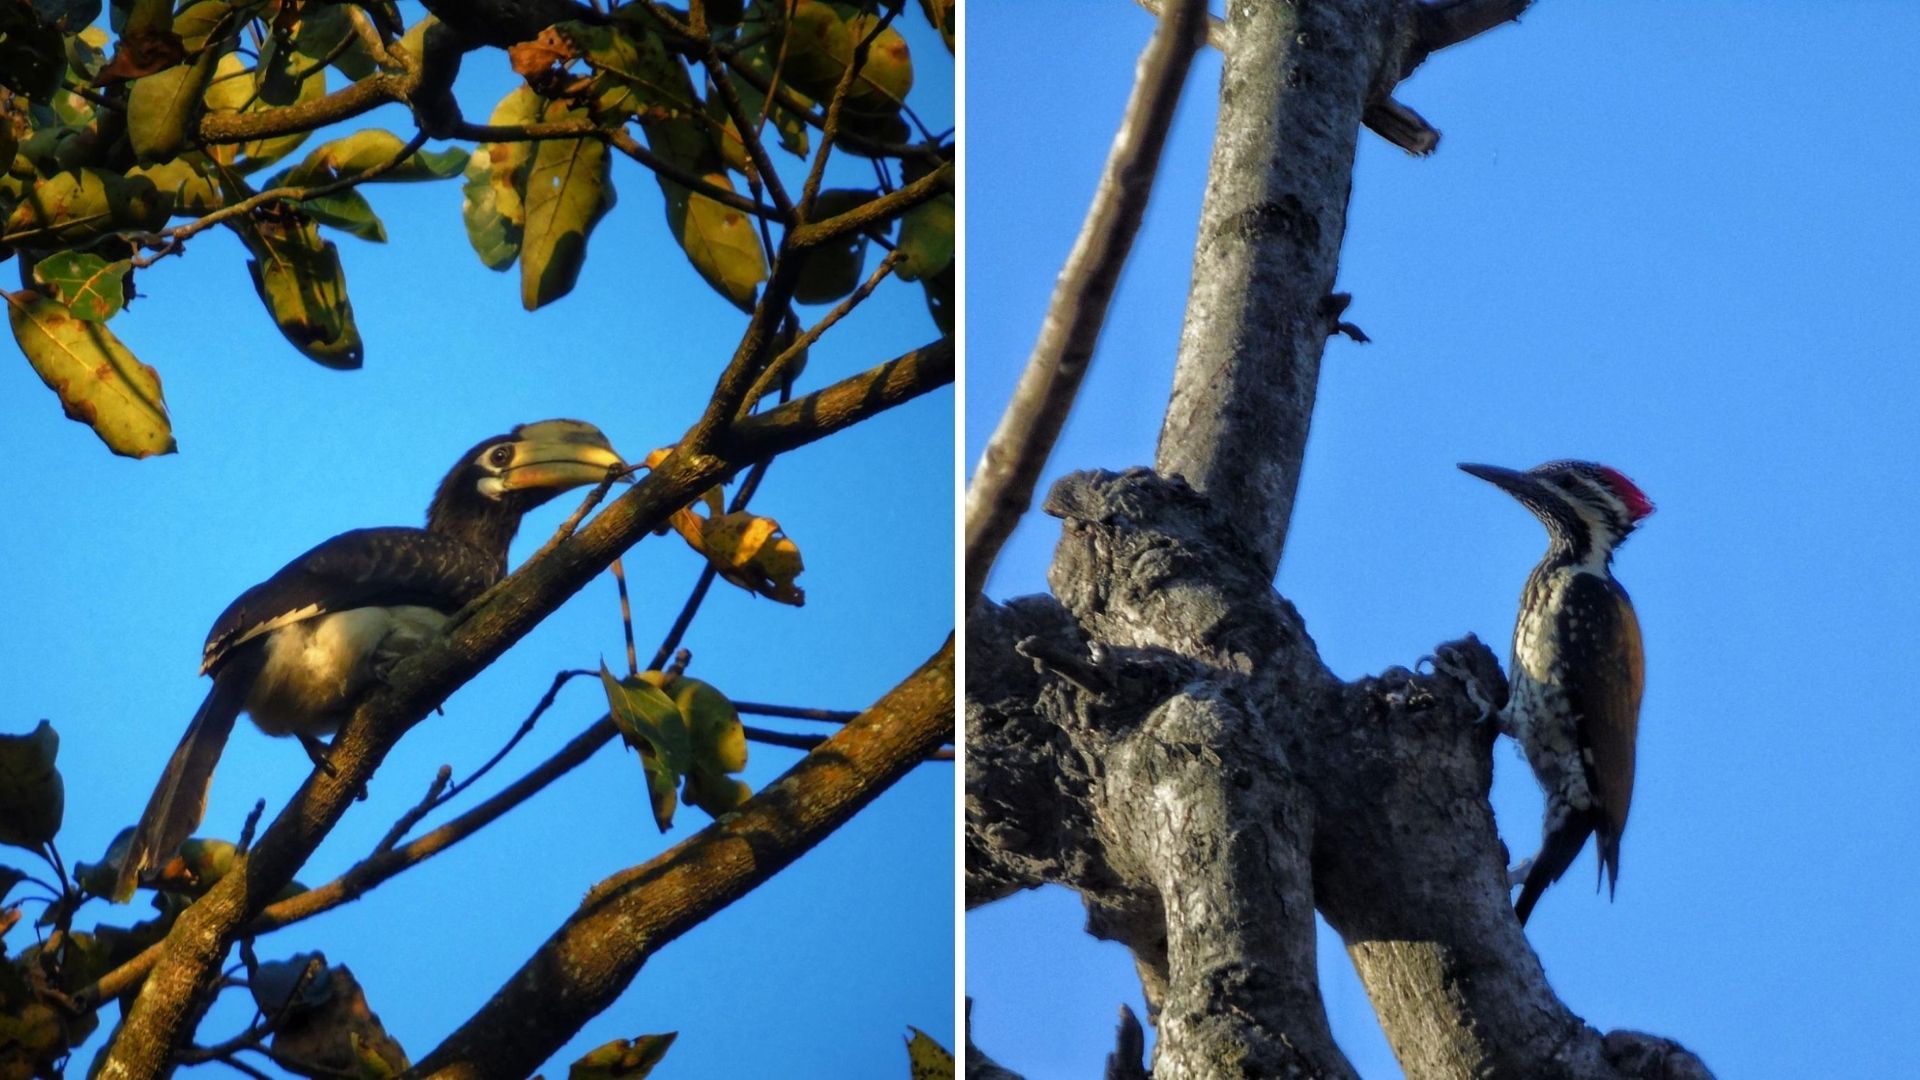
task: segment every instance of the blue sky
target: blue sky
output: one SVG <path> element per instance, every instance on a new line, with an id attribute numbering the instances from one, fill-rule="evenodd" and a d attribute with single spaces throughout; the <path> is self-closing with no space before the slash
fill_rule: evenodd
<path id="1" fill-rule="evenodd" d="M 216 228 L 138 278 L 142 297 L 112 327 L 163 378 L 181 453 L 140 463 L 113 457 L 60 407 L 8 344 L 0 375 L 8 464 L 0 545 L 7 566 L 0 648 L 10 671 L 0 730 L 22 732 L 44 716 L 59 728 L 68 807 L 60 844 L 68 859 L 97 860 L 115 831 L 136 818 L 162 765 L 209 684 L 196 675 L 204 633 L 231 598 L 316 542 L 350 527 L 420 523 L 435 484 L 467 446 L 522 421 L 569 415 L 595 421 L 630 459 L 677 437 L 700 410 L 745 321 L 697 277 L 668 235 L 654 178 L 623 158 L 614 164 L 620 203 L 598 228 L 576 292 L 534 315 L 520 310 L 517 275 L 487 272 L 465 243 L 458 181 L 370 191 L 393 239 L 383 247 L 336 235 L 368 356 L 361 372 L 325 371 L 285 344 L 253 294 L 240 243 Z M 787 871 L 652 958 L 631 989 L 546 1068 L 557 1076 L 578 1053 L 613 1038 L 679 1029 L 666 1069 L 674 1076 L 904 1077 L 909 1023 L 952 1045 L 953 768 L 926 764 Z M 848 709 L 867 705 L 935 651 L 952 626 L 952 391 L 940 391 L 776 463 L 755 503 L 802 546 L 808 604 L 798 611 L 718 585 L 688 637 L 696 674 L 740 699 Z M 691 835 L 707 818 L 687 809 L 665 837 L 652 826 L 637 757 L 612 747 L 490 829 L 348 906 L 260 941 L 263 959 L 317 947 L 354 970 L 379 1015 L 416 1059 L 485 1001 L 597 880 Z M 505 742 L 560 669 L 624 661 L 615 586 L 603 577 L 405 738 L 301 878 L 318 885 L 363 856 L 445 762 L 467 774 Z M 889 285 L 813 349 L 802 390 L 817 388 L 937 337 L 918 286 Z M 241 725 L 215 778 L 206 831 L 233 836 L 257 796 L 276 811 L 311 767 L 299 746 Z M 643 651 L 663 635 L 699 571 L 698 558 L 674 536 L 646 540 L 625 561 Z M 452 811 L 464 809 L 545 758 L 606 708 L 591 680 L 575 680 L 524 745 Z M 917 68 L 912 103 L 936 129 L 952 116 L 953 61 L 913 8 L 903 18 Z M 500 53 L 469 58 L 461 98 L 480 119 L 515 81 Z M 528 518 L 512 559 L 530 554 L 578 501 L 568 496 Z M 758 788 L 793 763 L 797 752 L 754 744 L 746 778 Z M 871 185 L 868 162 L 840 157 L 828 182 Z M 221 1009 L 203 1030 L 210 1040 L 238 1032 L 246 1010 Z M 140 908 L 82 916 L 126 923 L 147 913 Z M 408 134 L 406 114 L 387 108 L 375 120 Z"/>
<path id="2" fill-rule="evenodd" d="M 1906 1004 L 1920 939 L 1911 919 L 1919 755 L 1909 691 L 1919 639 L 1912 546 L 1920 521 L 1914 486 L 1919 219 L 1911 125 L 1920 103 L 1905 54 L 1920 25 L 1911 4 L 1802 2 L 1584 5 L 1542 0 L 1525 21 L 1432 59 L 1400 93 L 1445 133 L 1437 156 L 1416 161 L 1371 136 L 1362 140 L 1339 286 L 1374 345 L 1330 342 L 1280 589 L 1299 605 L 1327 663 L 1346 678 L 1412 662 L 1436 643 L 1473 630 L 1504 656 L 1520 586 L 1545 537 L 1521 506 L 1453 468 L 1461 460 L 1525 467 L 1559 456 L 1598 459 L 1631 475 L 1660 506 L 1615 564 L 1639 608 L 1649 656 L 1639 775 L 1616 902 L 1592 894 L 1590 852 L 1542 902 L 1528 933 L 1567 1005 L 1600 1029 L 1641 1028 L 1680 1039 L 1723 1076 L 1904 1075 L 1920 1071 Z M 1075 23 L 1074 48 L 1033 50 L 1031 5 L 976 0 L 969 17 L 968 462 L 973 462 L 1017 374 L 1095 180 L 1151 20 L 1121 4 Z M 1218 57 L 1198 64 L 1152 207 L 1080 402 L 1049 472 L 1150 463 L 1172 368 L 1211 133 Z M 1120 948 L 1084 936 L 1077 899 L 1056 888 L 986 907 L 967 918 L 968 980 L 980 1046 L 1035 1079 L 1097 1075 L 1120 1001 L 1140 1002 L 1130 962 Z M 1323 931 L 1321 961 L 1334 1032 L 1364 1077 L 1400 1075 L 1336 938 Z M 1512 849 L 1534 850 L 1539 798 L 1517 750 L 1496 745 L 1495 808 Z M 988 590 L 998 598 L 1039 590 L 1058 523 L 1036 516 L 1015 535 Z"/>

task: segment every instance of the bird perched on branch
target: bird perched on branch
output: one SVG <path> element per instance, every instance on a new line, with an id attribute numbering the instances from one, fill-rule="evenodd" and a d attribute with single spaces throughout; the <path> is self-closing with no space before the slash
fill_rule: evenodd
<path id="1" fill-rule="evenodd" d="M 1597 838 L 1598 862 L 1611 896 L 1619 873 L 1620 843 L 1632 797 L 1638 717 L 1644 682 L 1642 636 L 1629 596 L 1610 572 L 1613 553 L 1654 507 L 1644 493 L 1619 471 L 1589 462 L 1554 461 L 1523 472 L 1489 465 L 1461 464 L 1460 469 L 1497 485 L 1522 502 L 1547 528 L 1550 546 L 1525 583 L 1513 638 L 1509 700 L 1498 721 L 1522 747 L 1546 797 L 1543 843 L 1538 854 L 1510 871 L 1511 883 L 1523 886 L 1514 911 L 1523 926 L 1545 888 L 1560 878 L 1592 834 Z"/>
<path id="2" fill-rule="evenodd" d="M 202 671 L 215 681 L 163 772 L 119 867 L 115 898 L 128 898 L 143 875 L 157 868 L 201 821 L 214 768 L 241 711 L 269 735 L 295 734 L 324 768 L 326 748 L 320 741 L 349 717 L 367 688 L 384 681 L 395 663 L 440 632 L 450 616 L 506 575 L 509 545 L 524 514 L 569 489 L 606 480 L 623 462 L 597 427 L 580 421 L 559 419 L 527 424 L 479 443 L 462 455 L 440 484 L 427 511 L 426 528 L 392 527 L 351 530 L 319 544 L 234 600 L 215 622 L 204 645 Z"/>

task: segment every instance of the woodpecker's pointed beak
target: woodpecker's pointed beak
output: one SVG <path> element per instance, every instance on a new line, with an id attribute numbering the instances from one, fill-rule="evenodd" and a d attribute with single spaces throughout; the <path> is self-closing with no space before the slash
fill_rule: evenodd
<path id="1" fill-rule="evenodd" d="M 575 487 L 598 483 L 606 479 L 610 470 L 626 465 L 598 428 L 582 421 L 550 420 L 521 426 L 514 432 L 513 459 L 498 476 L 503 491 L 540 490 L 557 493 Z"/>
<path id="2" fill-rule="evenodd" d="M 1522 501 L 1539 502 L 1551 497 L 1542 482 L 1530 473 L 1487 464 L 1461 463 L 1457 466 L 1463 471 L 1494 484 Z"/>

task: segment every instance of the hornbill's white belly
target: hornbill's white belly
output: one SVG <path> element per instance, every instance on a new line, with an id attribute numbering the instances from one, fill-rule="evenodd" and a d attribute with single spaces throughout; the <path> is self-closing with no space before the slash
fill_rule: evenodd
<path id="1" fill-rule="evenodd" d="M 398 658 L 420 647 L 446 624 L 447 616 L 431 608 L 415 606 L 357 608 L 318 616 L 283 625 L 265 636 L 265 663 L 247 696 L 244 708 L 263 731 L 275 735 L 298 733 L 318 735 L 331 733 L 346 717 L 362 692 L 384 677 Z"/>

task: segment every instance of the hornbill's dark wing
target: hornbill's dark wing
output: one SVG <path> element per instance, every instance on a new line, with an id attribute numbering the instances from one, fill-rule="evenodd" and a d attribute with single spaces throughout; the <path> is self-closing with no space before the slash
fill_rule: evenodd
<path id="1" fill-rule="evenodd" d="M 245 591 L 217 618 L 204 646 L 202 673 L 216 672 L 237 647 L 276 629 L 317 615 L 360 607 L 412 605 L 428 607 L 452 614 L 505 575 L 504 555 L 493 558 L 461 540 L 417 528 L 387 527 L 353 530 L 335 536 L 297 558 L 267 580 Z"/>
<path id="2" fill-rule="evenodd" d="M 188 837 L 201 821 L 214 769 L 267 656 L 261 647 L 245 647 L 277 629 L 328 613 L 368 607 L 421 606 L 452 614 L 504 575 L 504 554 L 493 558 L 461 540 L 420 529 L 396 527 L 352 530 L 321 543 L 236 599 L 217 620 L 206 642 L 202 671 L 214 674 L 214 684 L 167 764 L 132 839 L 116 887 L 116 898 L 130 897 L 139 878 Z"/>

